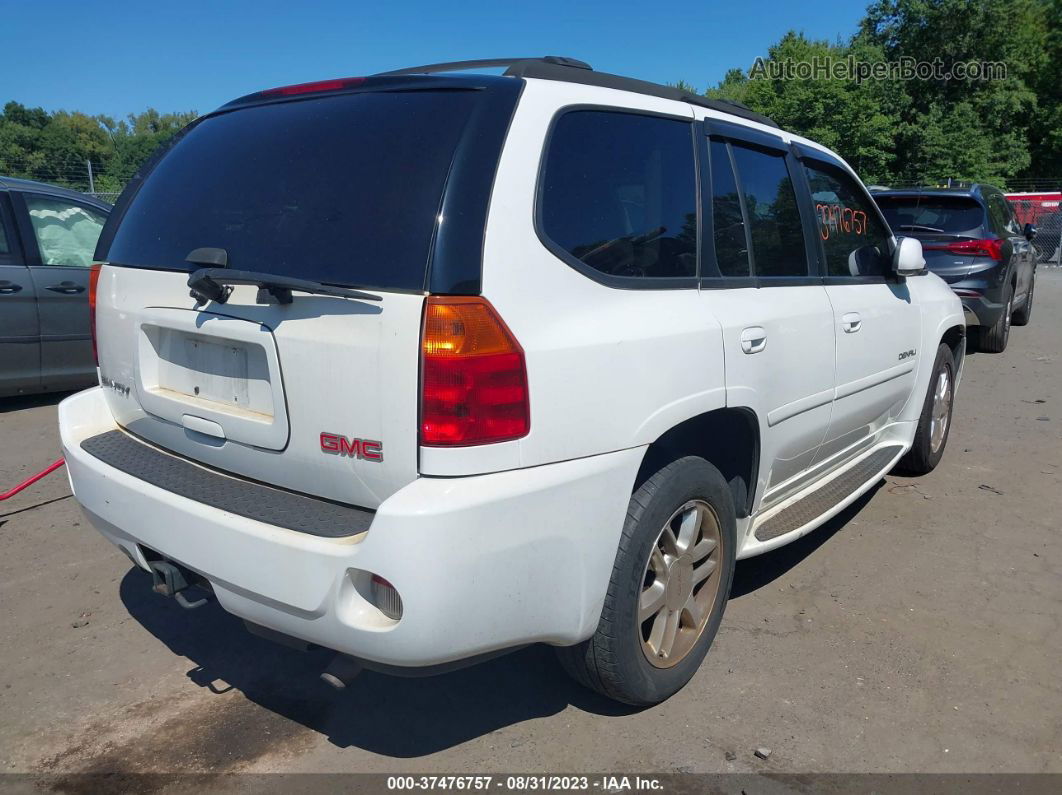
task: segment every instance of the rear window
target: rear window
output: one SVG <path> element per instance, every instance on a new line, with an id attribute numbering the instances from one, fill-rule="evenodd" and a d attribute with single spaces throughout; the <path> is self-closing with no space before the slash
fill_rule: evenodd
<path id="1" fill-rule="evenodd" d="M 479 92 L 476 91 L 369 92 L 316 98 L 239 109 L 206 119 L 185 134 L 149 175 L 121 221 L 107 253 L 107 260 L 119 265 L 189 271 L 201 267 L 184 261 L 189 253 L 200 246 L 226 249 L 229 268 L 309 279 L 330 284 L 406 290 L 423 290 L 430 248 L 445 183 L 455 148 Z"/>
<path id="2" fill-rule="evenodd" d="M 976 234 L 984 222 L 984 211 L 980 204 L 972 198 L 927 196 L 893 197 L 881 196 L 876 198 L 879 206 L 893 230 L 897 232 L 924 233 Z"/>

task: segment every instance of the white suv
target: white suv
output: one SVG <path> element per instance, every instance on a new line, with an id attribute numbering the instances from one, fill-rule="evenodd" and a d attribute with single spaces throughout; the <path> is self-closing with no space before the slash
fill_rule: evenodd
<path id="1" fill-rule="evenodd" d="M 664 700 L 691 679 L 719 628 L 736 562 L 800 538 L 854 501 L 896 465 L 927 473 L 942 456 L 964 351 L 961 303 L 940 279 L 924 272 L 919 242 L 895 238 L 854 172 L 835 154 L 740 106 L 595 71 L 577 60 L 550 57 L 440 65 L 268 90 L 239 99 L 193 123 L 127 187 L 101 238 L 93 290 L 100 386 L 67 399 L 59 407 L 63 446 L 73 490 L 95 527 L 156 579 L 156 589 L 194 607 L 210 595 L 261 634 L 336 649 L 335 679 L 363 666 L 391 672 L 434 671 L 535 642 L 555 645 L 566 668 L 588 686 L 630 704 Z M 504 75 L 467 74 L 487 65 L 508 67 Z"/>

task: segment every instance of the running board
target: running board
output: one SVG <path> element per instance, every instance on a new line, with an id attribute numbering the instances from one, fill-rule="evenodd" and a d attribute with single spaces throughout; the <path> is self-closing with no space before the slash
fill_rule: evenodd
<path id="1" fill-rule="evenodd" d="M 883 470 L 902 450 L 902 445 L 890 445 L 877 450 L 840 475 L 815 489 L 800 499 L 771 516 L 756 527 L 754 535 L 759 542 L 768 541 L 798 529 L 812 522 L 849 497 L 866 484 L 870 478 Z"/>

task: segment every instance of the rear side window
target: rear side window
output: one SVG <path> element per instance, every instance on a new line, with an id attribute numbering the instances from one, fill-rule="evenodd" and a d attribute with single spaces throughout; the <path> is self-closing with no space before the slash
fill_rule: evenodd
<path id="1" fill-rule="evenodd" d="M 944 196 L 913 195 L 909 196 L 876 196 L 877 203 L 893 231 L 903 233 L 937 233 L 958 234 L 979 237 L 985 218 L 984 208 L 974 199 L 960 196 L 952 197 Z"/>
<path id="2" fill-rule="evenodd" d="M 187 132 L 155 167 L 131 203 L 106 254 L 114 264 L 187 271 L 197 268 L 184 260 L 191 251 L 201 247 L 225 248 L 230 268 L 310 279 L 330 284 L 422 291 L 441 197 L 455 149 L 477 97 L 477 91 L 368 92 L 299 100 L 244 108 L 209 117 Z"/>
<path id="3" fill-rule="evenodd" d="M 757 277 L 807 276 L 808 268 L 802 225 L 794 187 L 783 154 L 764 151 L 735 143 L 731 146 L 744 200 L 750 234 L 754 272 Z"/>
<path id="4" fill-rule="evenodd" d="M 849 174 L 834 166 L 809 160 L 805 165 L 816 216 L 816 222 L 826 259 L 827 276 L 884 276 L 890 271 L 889 248 L 889 233 L 881 222 L 869 199 Z"/>
<path id="5" fill-rule="evenodd" d="M 93 256 L 97 242 L 107 217 L 104 213 L 68 200 L 28 194 L 24 196 L 32 228 L 43 265 L 60 266 L 89 267 L 93 262 Z"/>
<path id="6" fill-rule="evenodd" d="M 539 210 L 541 232 L 555 248 L 594 271 L 613 277 L 666 279 L 697 276 L 697 213 L 696 180 L 691 123 L 678 120 L 610 111 L 570 111 L 559 118 L 552 131 L 542 179 Z"/>

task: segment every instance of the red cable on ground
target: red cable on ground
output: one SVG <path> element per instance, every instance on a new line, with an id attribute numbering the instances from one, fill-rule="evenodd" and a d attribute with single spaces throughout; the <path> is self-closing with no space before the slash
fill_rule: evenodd
<path id="1" fill-rule="evenodd" d="M 42 471 L 32 476 L 5 493 L 0 494 L 0 501 L 6 500 L 63 466 L 65 462 L 63 458 L 59 458 Z"/>

